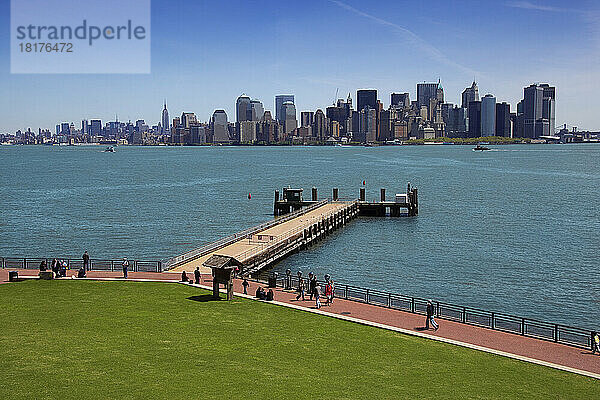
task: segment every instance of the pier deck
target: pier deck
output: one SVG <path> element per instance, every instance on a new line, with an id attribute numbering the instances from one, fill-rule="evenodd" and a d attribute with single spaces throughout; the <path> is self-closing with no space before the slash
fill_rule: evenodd
<path id="1" fill-rule="evenodd" d="M 321 205 L 316 204 L 314 209 L 290 219 L 254 233 L 247 235 L 243 235 L 238 239 L 220 248 L 196 256 L 175 264 L 170 270 L 175 272 L 192 271 L 199 267 L 202 272 L 210 272 L 210 269 L 203 267 L 203 263 L 213 255 L 223 255 L 233 257 L 245 266 L 244 270 L 258 269 L 263 264 L 273 262 L 299 247 L 347 222 L 351 218 L 355 216 L 357 212 L 356 202 L 325 202 Z"/>

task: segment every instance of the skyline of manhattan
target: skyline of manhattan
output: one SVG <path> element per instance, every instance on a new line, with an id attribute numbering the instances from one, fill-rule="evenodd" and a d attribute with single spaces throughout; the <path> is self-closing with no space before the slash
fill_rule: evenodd
<path id="1" fill-rule="evenodd" d="M 448 102 L 458 104 L 461 91 L 475 78 L 482 94 L 490 93 L 514 106 L 522 95 L 522 88 L 534 82 L 553 82 L 558 92 L 556 126 L 566 123 L 584 129 L 598 129 L 600 122 L 594 113 L 593 94 L 599 89 L 598 46 L 600 13 L 592 1 L 574 1 L 568 11 L 557 2 L 504 2 L 491 5 L 484 11 L 476 10 L 474 1 L 449 7 L 442 2 L 431 2 L 425 5 L 373 4 L 344 3 L 332 1 L 280 5 L 266 1 L 255 6 L 234 2 L 210 6 L 183 1 L 174 6 L 158 1 L 152 1 L 152 73 L 147 75 L 10 75 L 7 56 L 1 60 L 0 86 L 5 95 L 0 98 L 3 122 L 0 131 L 7 132 L 41 127 L 51 129 L 58 120 L 77 122 L 83 118 L 114 119 L 116 113 L 120 120 L 142 119 L 155 124 L 162 99 L 167 98 L 172 112 L 195 112 L 201 120 L 208 120 L 214 109 L 223 109 L 232 117 L 235 98 L 243 92 L 262 101 L 271 111 L 274 94 L 291 93 L 296 95 L 298 112 L 326 107 L 333 101 L 337 89 L 341 98 L 359 88 L 377 88 L 385 105 L 389 104 L 389 92 L 406 92 L 415 97 L 415 83 L 442 81 Z M 1 19 L 8 27 L 8 4 L 3 4 Z M 470 22 L 469 26 L 455 27 L 459 17 Z M 7 39 L 0 46 L 0 54 L 7 54 Z M 195 30 L 185 22 L 200 22 Z M 223 20 L 232 22 L 226 26 L 218 22 Z M 527 30 L 517 27 L 527 23 Z M 8 38 L 4 29 L 0 35 Z"/>

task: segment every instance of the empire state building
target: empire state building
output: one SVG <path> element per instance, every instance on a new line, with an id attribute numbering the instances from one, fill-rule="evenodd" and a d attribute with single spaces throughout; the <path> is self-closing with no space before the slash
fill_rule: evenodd
<path id="1" fill-rule="evenodd" d="M 162 134 L 166 135 L 170 134 L 170 126 L 169 115 L 166 104 L 165 100 L 163 111 L 162 109 L 162 120 L 161 118 L 162 124 L 161 122 L 162 130 Z"/>

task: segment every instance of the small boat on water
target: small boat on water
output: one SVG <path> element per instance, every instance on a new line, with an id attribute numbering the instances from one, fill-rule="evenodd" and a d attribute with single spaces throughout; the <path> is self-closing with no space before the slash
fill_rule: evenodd
<path id="1" fill-rule="evenodd" d="M 490 148 L 483 146 L 479 144 L 477 144 L 477 145 L 474 149 L 473 147 L 473 151 L 484 151 L 491 150 Z"/>
<path id="2" fill-rule="evenodd" d="M 115 150 L 114 146 L 109 146 L 103 151 L 105 152 L 109 152 L 114 153 L 115 151 Z"/>

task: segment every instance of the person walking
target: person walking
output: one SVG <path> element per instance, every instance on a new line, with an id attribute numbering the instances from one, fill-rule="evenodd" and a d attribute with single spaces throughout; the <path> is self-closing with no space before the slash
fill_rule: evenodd
<path id="1" fill-rule="evenodd" d="M 88 270 L 90 257 L 87 251 L 84 251 L 83 256 L 82 254 L 83 263 L 83 267 L 85 273 Z"/>
<path id="2" fill-rule="evenodd" d="M 126 279 L 128 278 L 128 273 L 129 263 L 127 257 L 125 257 L 122 264 L 123 277 Z"/>
<path id="3" fill-rule="evenodd" d="M 301 296 L 303 302 L 304 300 L 305 302 L 305 283 L 303 278 L 301 277 L 301 273 L 299 273 L 299 278 L 297 292 L 298 290 L 298 295 L 297 295 L 296 299 L 298 302 Z"/>
<path id="4" fill-rule="evenodd" d="M 246 294 L 247 294 L 247 289 L 249 285 L 249 284 L 246 278 L 244 278 L 242 283 L 243 289 L 243 293 Z"/>
<path id="5" fill-rule="evenodd" d="M 592 336 L 592 350 L 593 348 L 592 354 L 596 354 L 596 350 L 600 356 L 600 336 L 598 332 L 594 332 Z"/>
<path id="6" fill-rule="evenodd" d="M 320 297 L 321 288 L 320 285 L 316 282 L 316 278 L 315 281 L 315 289 L 314 287 L 315 304 L 317 309 L 320 309 L 322 305 L 321 306 Z"/>
<path id="7" fill-rule="evenodd" d="M 199 285 L 200 283 L 200 279 L 201 275 L 199 269 L 199 267 L 198 266 L 194 272 L 194 274 L 195 284 Z"/>
<path id="8" fill-rule="evenodd" d="M 58 277 L 59 271 L 59 264 L 58 259 L 55 258 L 52 260 L 51 267 L 52 272 L 54 272 L 54 277 Z"/>
<path id="9" fill-rule="evenodd" d="M 426 324 L 426 328 L 428 331 L 430 322 L 436 332 L 439 327 L 439 326 L 435 320 L 434 317 L 435 313 L 435 309 L 433 304 L 431 300 L 428 300 L 427 305 L 426 311 L 427 315 Z"/>
<path id="10" fill-rule="evenodd" d="M 326 305 L 328 305 L 328 307 L 331 303 L 332 295 L 332 285 L 331 280 L 328 280 L 325 286 Z"/>
<path id="11" fill-rule="evenodd" d="M 315 289 L 315 288 L 317 284 L 316 276 L 311 272 L 309 274 L 309 286 L 310 302 L 311 300 L 312 302 Z"/>

